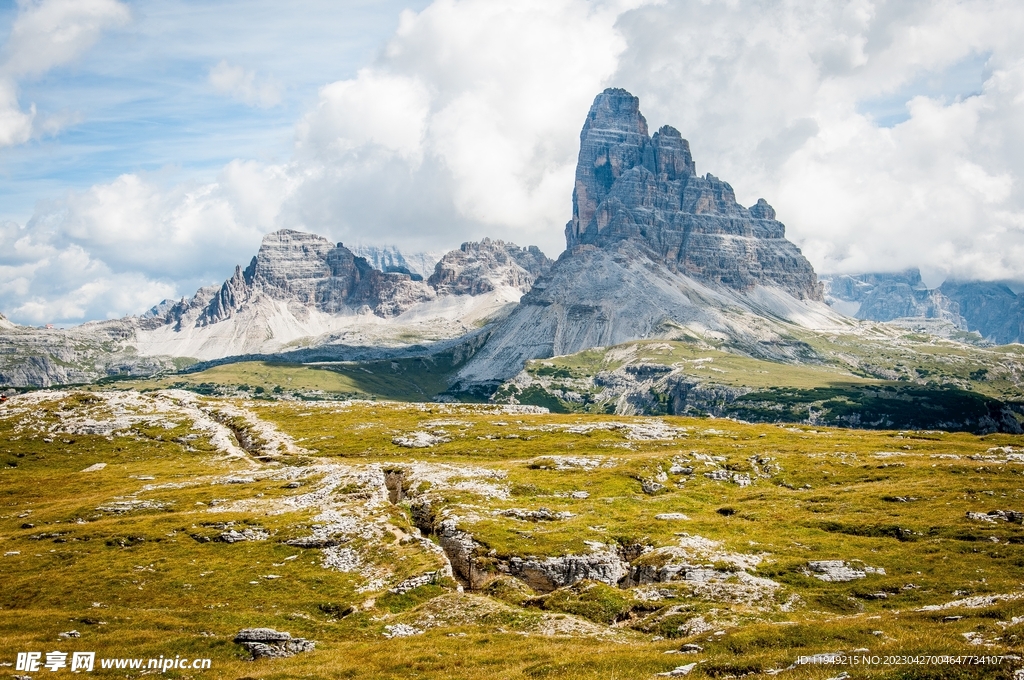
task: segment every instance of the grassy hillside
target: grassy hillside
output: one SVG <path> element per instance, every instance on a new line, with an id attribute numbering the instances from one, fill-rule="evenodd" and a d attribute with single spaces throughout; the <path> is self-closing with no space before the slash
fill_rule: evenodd
<path id="1" fill-rule="evenodd" d="M 167 677 L 646 678 L 693 662 L 689 678 L 764 677 L 781 669 L 784 678 L 881 677 L 1011 677 L 1021 660 L 1005 657 L 995 666 L 795 664 L 802 655 L 843 652 L 874 656 L 923 654 L 998 656 L 1018 652 L 1024 629 L 1023 449 L 1020 436 L 910 431 L 877 431 L 747 424 L 724 420 L 531 413 L 516 407 L 341 401 L 272 401 L 209 397 L 181 391 L 34 392 L 0 404 L 0 624 L 6 664 L 20 651 L 96 651 L 99 657 L 209 657 L 211 671 L 168 671 Z M 542 565 L 603 557 L 626 564 L 627 579 L 577 581 L 552 590 L 509 574 L 518 560 Z M 318 641 L 315 650 L 289 658 L 253 661 L 231 638 L 243 627 L 266 626 Z M 251 366 L 235 376 L 266 388 L 314 369 Z M 825 581 L 814 563 L 841 560 L 852 580 Z M 398 587 L 412 577 L 439 571 L 427 584 Z M 57 639 L 74 628 L 81 638 Z"/>
<path id="2" fill-rule="evenodd" d="M 536 404 L 561 412 L 601 412 L 712 415 L 758 422 L 787 422 L 845 426 L 964 430 L 982 432 L 993 430 L 1018 431 L 1024 410 L 1024 348 L 1017 346 L 985 348 L 968 346 L 935 338 L 911 336 L 879 338 L 806 334 L 806 343 L 816 343 L 813 353 L 821 359 L 815 363 L 786 364 L 736 355 L 699 342 L 649 340 L 584 351 L 578 354 L 528 362 L 524 375 L 505 384 L 495 396 L 497 401 Z"/>
<path id="3" fill-rule="evenodd" d="M 297 397 L 301 399 L 340 398 L 376 398 L 407 401 L 426 401 L 445 391 L 448 386 L 447 380 L 454 370 L 450 354 L 424 358 L 408 358 L 369 362 L 338 362 L 307 364 L 249 361 L 224 364 L 203 370 L 132 381 L 117 380 L 105 382 L 101 388 L 147 390 L 172 388 L 189 390 L 208 395 L 223 395 L 244 393 L 263 398 Z"/>
<path id="4" fill-rule="evenodd" d="M 790 364 L 743 356 L 700 340 L 642 340 L 608 348 L 595 348 L 572 355 L 527 362 L 524 373 L 499 388 L 492 401 L 538 405 L 561 413 L 604 413 L 732 417 L 751 422 L 784 422 L 831 426 L 1019 432 L 1024 422 L 1024 346 L 980 347 L 888 327 L 866 325 L 855 333 L 832 334 L 800 331 L 785 340 L 805 358 Z M 363 398 L 421 402 L 442 396 L 463 401 L 481 400 L 487 395 L 449 393 L 449 384 L 462 362 L 449 352 L 428 357 L 366 362 L 282 363 L 247 361 L 150 379 L 105 381 L 103 388 L 149 390 L 179 387 L 212 396 L 248 396 L 263 399 Z"/>

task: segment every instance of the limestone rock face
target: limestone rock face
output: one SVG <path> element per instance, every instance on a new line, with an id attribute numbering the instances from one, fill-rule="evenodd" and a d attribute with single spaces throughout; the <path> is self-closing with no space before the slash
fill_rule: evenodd
<path id="1" fill-rule="evenodd" d="M 412 305 L 434 297 L 433 291 L 421 282 L 414 282 L 408 274 L 383 272 L 374 268 L 363 258 L 357 257 L 340 243 L 336 245 L 317 235 L 282 229 L 265 237 L 258 253 L 244 270 L 237 266 L 232 278 L 225 282 L 198 320 L 199 325 L 213 324 L 226 319 L 252 299 L 261 294 L 273 299 L 292 302 L 327 313 L 337 313 L 367 305 L 377 315 L 385 318 L 400 313 Z"/>
<path id="2" fill-rule="evenodd" d="M 960 313 L 960 306 L 937 290 L 915 289 L 901 283 L 877 287 L 862 302 L 856 318 L 884 321 L 910 317 L 919 317 L 929 319 L 943 319 L 949 321 L 959 328 L 966 330 L 966 324 Z"/>
<path id="3" fill-rule="evenodd" d="M 254 660 L 264 658 L 285 658 L 293 656 L 298 653 L 311 651 L 315 648 L 316 642 L 303 638 L 293 638 L 290 633 L 277 631 L 269 628 L 252 628 L 241 630 L 233 640 L 250 652 Z"/>
<path id="4" fill-rule="evenodd" d="M 141 328 L 148 330 L 171 324 L 179 331 L 186 325 L 207 326 L 221 322 L 262 300 L 278 301 L 328 314 L 351 313 L 365 305 L 377 316 L 387 318 L 400 313 L 416 303 L 434 299 L 436 295 L 432 289 L 406 272 L 384 272 L 371 266 L 364 258 L 358 257 L 340 243 L 336 245 L 318 235 L 283 229 L 266 236 L 258 253 L 244 270 L 237 265 L 232 276 L 219 287 L 200 289 L 193 298 L 176 303 L 162 302 L 141 318 Z"/>
<path id="5" fill-rule="evenodd" d="M 284 347 L 338 345 L 361 347 L 402 346 L 418 341 L 447 340 L 474 331 L 482 323 L 505 316 L 551 262 L 535 247 L 523 248 L 499 241 L 466 243 L 437 262 L 429 281 L 396 263 L 405 261 L 399 250 L 372 250 L 376 258 L 392 262 L 383 271 L 345 247 L 313 234 L 284 230 L 266 236 L 257 254 L 245 268 L 237 266 L 232 276 L 220 286 L 201 289 L 190 299 L 161 303 L 139 319 L 139 354 L 185 356 L 211 360 L 232 355 L 273 353 Z"/>
<path id="6" fill-rule="evenodd" d="M 764 199 L 747 209 L 737 203 L 732 187 L 711 175 L 697 176 L 688 141 L 668 125 L 650 136 L 637 99 L 624 90 L 610 89 L 597 96 L 584 124 L 573 196 L 573 215 L 566 227 L 567 249 L 547 273 L 539 278 L 511 315 L 497 326 L 485 344 L 457 375 L 453 388 L 474 390 L 516 376 L 526 359 L 545 358 L 641 338 L 682 336 L 728 342 L 742 353 L 784 361 L 794 360 L 806 348 L 787 340 L 786 323 L 819 329 L 845 323 L 822 302 L 822 289 L 810 264 L 795 245 L 785 239 L 785 229 Z"/>
<path id="7" fill-rule="evenodd" d="M 110 376 L 143 376 L 173 368 L 175 363 L 167 357 L 140 357 L 134 347 L 137 337 L 136 326 L 131 318 L 89 323 L 70 329 L 45 329 L 13 325 L 0 331 L 0 386 L 34 386 L 43 387 L 71 383 L 83 383 Z"/>
<path id="8" fill-rule="evenodd" d="M 946 280 L 938 289 L 928 289 L 916 268 L 899 272 L 825 276 L 826 303 L 839 311 L 861 319 L 880 321 L 915 318 L 943 320 L 962 330 L 975 331 L 988 341 L 1000 344 L 1024 341 L 1024 297 L 1019 296 L 1004 284 L 994 282 Z"/>
<path id="9" fill-rule="evenodd" d="M 592 347 L 617 345 L 637 338 L 670 337 L 727 342 L 740 353 L 787 362 L 814 359 L 804 354 L 806 346 L 786 341 L 786 323 L 811 328 L 832 328 L 847 323 L 824 304 L 811 300 L 799 300 L 777 287 L 762 287 L 749 291 L 737 291 L 728 287 L 702 284 L 689 277 L 654 263 L 631 241 L 621 241 L 614 249 L 585 246 L 561 257 L 548 275 L 540 278 L 528 294 L 523 296 L 518 307 L 497 325 L 487 341 L 457 375 L 458 387 L 468 389 L 475 385 L 508 379 L 520 372 L 525 360 L 570 354 Z"/>
<path id="10" fill-rule="evenodd" d="M 525 293 L 531 289 L 536 279 L 550 269 L 552 262 L 535 246 L 522 248 L 510 243 L 486 238 L 477 243 L 463 243 L 459 250 L 450 251 L 438 262 L 427 283 L 441 295 L 477 295 L 491 291 L 500 286 L 507 286 L 518 289 Z"/>
<path id="11" fill-rule="evenodd" d="M 197 326 L 208 326 L 219 323 L 264 300 L 277 301 L 331 315 L 356 313 L 363 308 L 384 319 L 399 315 L 414 305 L 448 295 L 480 295 L 505 286 L 527 292 L 536 278 L 548 270 L 552 264 L 537 247 L 522 248 L 510 243 L 486 239 L 478 243 L 464 243 L 459 250 L 449 252 L 438 262 L 427 282 L 403 266 L 391 265 L 383 272 L 341 244 L 336 245 L 318 235 L 282 229 L 265 237 L 258 253 L 245 269 L 237 265 L 232 276 L 217 289 L 203 288 L 191 299 L 172 304 L 167 301 L 152 309 L 142 320 L 143 328 L 149 329 L 173 323 L 179 331 L 183 324 L 193 323 Z M 397 262 L 395 254 L 374 251 L 377 256 Z"/>
<path id="12" fill-rule="evenodd" d="M 738 204 L 732 186 L 712 175 L 698 176 L 688 143 L 676 129 L 666 125 L 649 138 L 646 120 L 640 112 L 638 99 L 622 89 L 610 89 L 597 96 L 584 124 L 573 196 L 573 216 L 566 228 L 567 247 L 571 250 L 585 243 L 605 247 L 626 239 L 644 248 L 652 260 L 704 283 L 718 284 L 745 291 L 757 285 L 776 285 L 799 299 L 822 300 L 821 288 L 812 267 L 796 246 L 785 239 L 785 225 L 775 220 L 775 211 L 762 199 L 749 209 Z"/>
<path id="13" fill-rule="evenodd" d="M 176 366 L 173 356 L 209 360 L 241 355 L 263 355 L 295 349 L 323 348 L 330 356 L 361 358 L 479 333 L 480 327 L 508 314 L 537 277 L 551 265 L 536 247 L 524 248 L 498 241 L 467 244 L 445 257 L 444 266 L 433 266 L 435 285 L 393 263 L 382 270 L 345 247 L 313 234 L 284 230 L 266 236 L 257 255 L 244 268 L 239 265 L 224 284 L 202 288 L 190 298 L 163 301 L 141 316 L 94 323 L 66 330 L 20 327 L 0 318 L 0 385 L 40 386 L 89 381 L 112 375 L 147 375 Z M 401 261 L 401 253 L 394 249 L 375 254 L 394 263 Z M 459 352 L 476 348 L 481 340 L 471 340 Z"/>
<path id="14" fill-rule="evenodd" d="M 614 586 L 629 573 L 628 564 L 615 552 L 606 551 L 583 555 L 567 555 L 542 559 L 512 557 L 508 564 L 509 574 L 523 581 L 536 591 L 549 592 L 558 588 L 572 585 L 583 580 L 591 580 Z"/>
<path id="15" fill-rule="evenodd" d="M 1004 284 L 993 282 L 984 282 L 976 281 L 968 282 L 946 281 L 937 290 L 958 305 L 969 329 L 978 331 L 985 338 L 998 344 L 1019 343 L 1024 342 L 1024 297 L 1016 294 Z"/>
<path id="16" fill-rule="evenodd" d="M 143 330 L 151 330 L 166 325 L 171 325 L 177 331 L 181 331 L 183 323 L 194 322 L 197 316 L 203 313 L 210 304 L 211 300 L 220 293 L 222 287 L 214 285 L 201 288 L 189 299 L 183 298 L 179 301 L 165 300 L 149 310 L 139 318 L 139 328 Z"/>

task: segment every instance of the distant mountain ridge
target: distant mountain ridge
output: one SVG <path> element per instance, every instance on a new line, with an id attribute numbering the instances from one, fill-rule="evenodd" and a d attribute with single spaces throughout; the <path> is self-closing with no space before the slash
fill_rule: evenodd
<path id="1" fill-rule="evenodd" d="M 234 273 L 218 290 L 202 289 L 191 299 L 184 299 L 141 320 L 138 347 L 141 354 L 183 356 L 209 360 L 237 354 L 276 352 L 291 346 L 346 343 L 403 344 L 397 338 L 419 336 L 426 340 L 449 338 L 469 331 L 479 319 L 490 317 L 517 300 L 552 263 L 538 250 L 485 239 L 444 255 L 427 281 L 403 272 L 382 272 L 344 246 L 314 234 L 282 229 L 265 237 L 257 254 L 245 269 L 237 265 Z M 451 277 L 462 279 L 463 286 L 448 285 Z"/>
<path id="2" fill-rule="evenodd" d="M 434 271 L 436 265 L 446 253 L 442 251 L 416 252 L 404 251 L 393 245 L 378 246 L 374 245 L 359 244 L 354 246 L 347 246 L 355 256 L 365 258 L 373 267 L 384 272 L 405 273 L 410 274 L 414 280 L 418 276 L 423 279 L 428 278 Z"/>
<path id="3" fill-rule="evenodd" d="M 897 337 L 895 331 L 852 320 L 933 319 L 953 329 L 976 329 L 994 342 L 1019 342 L 1024 334 L 1024 299 L 998 283 L 950 282 L 928 290 L 917 271 L 819 278 L 764 198 L 747 208 L 737 203 L 732 186 L 710 174 L 699 176 L 688 143 L 676 129 L 666 125 L 650 135 L 637 98 L 622 89 L 607 89 L 596 97 L 582 127 L 571 218 L 565 228 L 567 248 L 554 263 L 538 249 L 485 238 L 444 254 L 426 270 L 431 254 L 406 255 L 392 246 L 346 246 L 313 234 L 285 229 L 267 235 L 253 259 L 220 284 L 201 288 L 192 297 L 163 301 L 141 316 L 86 324 L 70 330 L 19 328 L 0 316 L 0 385 L 43 385 L 88 381 L 110 375 L 142 375 L 200 360 L 274 356 L 303 361 L 382 359 L 391 352 L 451 352 L 450 397 L 464 391 L 483 396 L 522 373 L 525 362 L 646 339 L 672 339 L 755 358 L 791 364 L 824 362 L 813 338 L 822 333 Z M 903 379 L 904 374 L 853 363 L 850 369 L 887 380 Z"/>
<path id="4" fill-rule="evenodd" d="M 43 385 L 88 381 L 109 375 L 142 375 L 178 365 L 174 357 L 205 360 L 252 354 L 263 355 L 312 347 L 334 347 L 342 357 L 346 348 L 398 348 L 456 338 L 475 332 L 480 325 L 502 317 L 552 264 L 536 247 L 522 248 L 496 239 L 467 244 L 443 256 L 428 279 L 397 271 L 382 271 L 344 246 L 313 234 L 285 229 L 265 236 L 258 253 L 243 270 L 240 265 L 222 285 L 201 288 L 190 298 L 163 301 L 139 317 L 92 323 L 66 330 L 17 327 L 0 317 L 0 385 Z"/>
<path id="5" fill-rule="evenodd" d="M 391 271 L 381 271 L 340 243 L 335 244 L 315 234 L 290 230 L 280 230 L 265 236 L 258 253 L 244 270 L 237 265 L 233 275 L 220 286 L 200 289 L 193 298 L 173 303 L 165 301 L 145 314 L 142 328 L 149 330 L 172 324 L 179 332 L 188 321 L 199 327 L 209 326 L 231 318 L 264 297 L 300 305 L 326 314 L 371 313 L 383 318 L 397 316 L 416 304 L 433 300 L 439 295 L 482 295 L 503 285 L 527 292 L 536 278 L 548 269 L 552 263 L 534 246 L 524 249 L 509 243 L 487 239 L 477 243 L 467 243 L 443 256 L 428 281 L 390 266 Z"/>
<path id="6" fill-rule="evenodd" d="M 893 320 L 917 318 L 945 320 L 960 329 L 977 332 L 985 339 L 996 344 L 1024 343 L 1024 296 L 1017 295 L 1005 284 L 994 282 L 948 280 L 936 289 L 930 289 L 924 284 L 918 269 L 909 269 L 901 272 L 824 276 L 826 301 L 837 310 L 860 319 L 888 322 Z"/>

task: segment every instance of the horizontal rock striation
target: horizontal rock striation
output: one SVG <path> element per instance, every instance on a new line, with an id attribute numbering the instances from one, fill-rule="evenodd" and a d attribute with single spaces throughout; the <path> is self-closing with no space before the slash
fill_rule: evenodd
<path id="1" fill-rule="evenodd" d="M 629 564 L 613 551 L 600 551 L 584 555 L 566 555 L 543 558 L 525 557 L 511 557 L 506 567 L 509 574 L 523 581 L 533 589 L 540 592 L 548 592 L 586 580 L 599 582 L 614 586 L 629 574 Z"/>
<path id="2" fill-rule="evenodd" d="M 254 660 L 264 658 L 287 658 L 299 653 L 312 651 L 315 647 L 315 641 L 302 638 L 294 638 L 287 632 L 283 632 L 268 628 L 250 628 L 241 630 L 234 638 L 234 642 L 245 648 L 252 656 Z"/>
<path id="3" fill-rule="evenodd" d="M 524 249 L 510 243 L 485 239 L 479 243 L 464 243 L 459 250 L 449 252 L 435 266 L 434 272 L 426 281 L 403 266 L 387 266 L 388 271 L 381 271 L 340 243 L 336 245 L 318 235 L 283 229 L 266 236 L 257 254 L 246 267 L 236 266 L 234 274 L 217 289 L 203 288 L 191 299 L 173 303 L 167 301 L 152 309 L 142 320 L 146 330 L 173 323 L 177 330 L 190 321 L 199 327 L 217 324 L 264 300 L 278 301 L 328 314 L 352 314 L 364 309 L 384 319 L 397 316 L 416 304 L 433 300 L 439 296 L 478 295 L 506 286 L 528 292 L 535 279 L 550 268 L 550 261 L 534 246 Z"/>
<path id="4" fill-rule="evenodd" d="M 664 126 L 650 138 L 637 98 L 622 89 L 609 89 L 597 97 L 583 126 L 573 199 L 573 217 L 565 228 L 568 249 L 588 243 L 602 247 L 624 239 L 643 246 L 654 260 L 699 281 L 747 290 L 757 285 L 775 284 L 799 299 L 822 300 L 822 292 L 812 267 L 796 246 L 785 239 L 785 226 L 776 220 L 775 210 L 762 199 L 749 209 L 738 204 L 731 186 L 712 175 L 698 176 L 688 143 L 675 128 Z"/>
<path id="5" fill-rule="evenodd" d="M 237 266 L 232 277 L 226 281 L 197 320 L 199 326 L 217 323 L 228 318 L 251 301 L 261 296 L 297 304 L 330 314 L 336 314 L 368 306 L 375 315 L 387 318 L 399 314 L 414 304 L 435 298 L 434 290 L 403 273 L 386 273 L 376 269 L 363 258 L 356 256 L 340 243 L 336 245 L 317 235 L 289 230 L 282 230 L 265 236 L 258 253 L 244 270 Z"/>
<path id="6" fill-rule="evenodd" d="M 50 329 L 16 326 L 0 329 L 0 386 L 39 387 L 67 384 L 88 383 L 102 378 L 144 376 L 175 368 L 175 362 L 168 357 L 139 356 L 133 344 L 136 336 L 135 325 L 131 319 L 87 323 L 72 329 Z"/>

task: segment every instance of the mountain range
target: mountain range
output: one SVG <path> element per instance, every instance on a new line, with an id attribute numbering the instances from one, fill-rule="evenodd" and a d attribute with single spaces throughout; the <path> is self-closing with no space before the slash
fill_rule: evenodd
<path id="1" fill-rule="evenodd" d="M 521 374 L 529 362 L 645 339 L 661 339 L 784 365 L 831 366 L 875 379 L 923 380 L 930 370 L 907 377 L 905 364 L 883 367 L 871 357 L 823 349 L 822 338 L 898 344 L 901 331 L 878 326 L 877 321 L 931 320 L 929 331 L 970 344 L 1016 342 L 1022 338 L 1022 298 L 1001 284 L 947 282 L 936 290 L 925 287 L 918 272 L 818 277 L 763 197 L 748 207 L 738 203 L 731 185 L 709 173 L 699 175 L 688 142 L 669 125 L 650 133 L 637 98 L 620 88 L 598 94 L 583 124 L 565 250 L 554 263 L 537 249 L 485 238 L 444 254 L 404 255 L 395 247 L 346 246 L 309 233 L 282 229 L 266 236 L 253 259 L 220 285 L 202 288 L 189 298 L 163 301 L 141 316 L 86 324 L 69 330 L 19 328 L 0 316 L 0 385 L 41 386 L 178 369 L 193 363 L 268 358 L 284 361 L 353 361 L 450 354 L 449 395 L 488 397 Z M 972 387 L 958 378 L 957 389 Z"/>
<path id="2" fill-rule="evenodd" d="M 1024 343 L 1024 299 L 1003 283 L 995 282 L 946 280 L 939 288 L 930 289 L 923 283 L 919 270 L 910 269 L 902 272 L 828 276 L 823 278 L 826 288 L 826 298 L 830 305 L 848 315 L 867 320 L 886 321 L 917 319 L 941 319 L 962 330 L 975 332 L 988 342 L 997 344 Z"/>

